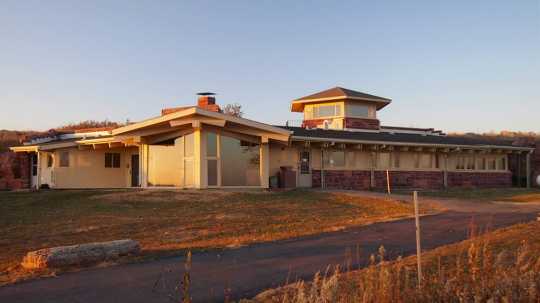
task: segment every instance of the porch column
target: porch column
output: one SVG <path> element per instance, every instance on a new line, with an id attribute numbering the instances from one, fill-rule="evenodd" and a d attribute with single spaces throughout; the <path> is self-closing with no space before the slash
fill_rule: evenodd
<path id="1" fill-rule="evenodd" d="M 270 170 L 269 143 L 261 143 L 260 148 L 260 186 L 263 188 L 269 188 L 269 176 Z"/>
<path id="2" fill-rule="evenodd" d="M 148 187 L 148 149 L 149 149 L 147 144 L 145 144 L 141 143 L 139 147 L 139 163 L 140 161 L 139 170 L 139 182 L 141 187 L 144 188 Z"/>
<path id="3" fill-rule="evenodd" d="M 526 157 L 526 187 L 529 188 L 531 187 L 531 152 L 527 152 Z"/>
<path id="4" fill-rule="evenodd" d="M 41 180 L 41 154 L 38 150 L 36 153 L 37 157 L 36 158 L 37 164 L 36 162 L 37 167 L 36 178 L 36 189 L 40 189 L 41 182 L 40 178 Z"/>
<path id="5" fill-rule="evenodd" d="M 370 188 L 373 189 L 376 187 L 375 180 L 375 168 L 376 156 L 376 152 L 371 152 L 370 155 Z"/>
<path id="6" fill-rule="evenodd" d="M 194 135 L 194 160 L 193 158 L 194 164 L 194 188 L 200 189 L 207 187 L 207 183 L 206 172 L 207 172 L 206 165 L 206 147 L 205 141 L 203 137 L 202 131 L 200 127 L 195 128 Z"/>
<path id="7" fill-rule="evenodd" d="M 448 155 L 449 154 L 445 153 L 443 155 L 444 160 L 443 175 L 443 180 L 444 188 L 447 189 L 448 187 Z"/>

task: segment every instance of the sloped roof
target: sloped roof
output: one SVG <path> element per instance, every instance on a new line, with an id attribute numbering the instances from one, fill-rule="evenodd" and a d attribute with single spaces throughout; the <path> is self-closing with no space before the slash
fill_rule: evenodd
<path id="1" fill-rule="evenodd" d="M 340 87 L 335 87 L 317 93 L 306 96 L 293 100 L 292 105 L 292 111 L 303 111 L 304 104 L 325 101 L 348 99 L 366 101 L 377 102 L 377 110 L 382 108 L 391 102 L 391 99 L 386 98 L 373 95 L 361 92 Z"/>
<path id="2" fill-rule="evenodd" d="M 417 145 L 425 145 L 442 146 L 446 145 L 450 147 L 459 146 L 468 147 L 496 147 L 527 150 L 528 147 L 516 145 L 513 140 L 490 140 L 462 137 L 455 136 L 433 135 L 426 135 L 410 133 L 401 133 L 373 132 L 350 131 L 315 129 L 308 129 L 300 127 L 282 127 L 293 132 L 292 139 L 296 139 L 305 138 L 314 141 L 334 140 L 337 142 L 364 142 L 368 145 L 370 142 L 377 143 L 394 143 Z"/>

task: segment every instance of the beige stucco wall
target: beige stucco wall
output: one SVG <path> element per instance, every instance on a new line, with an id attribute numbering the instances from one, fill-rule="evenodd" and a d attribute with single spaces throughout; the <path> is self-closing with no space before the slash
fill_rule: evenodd
<path id="1" fill-rule="evenodd" d="M 269 174 L 271 176 L 277 175 L 280 170 L 280 166 L 291 166 L 295 170 L 297 169 L 299 158 L 299 149 L 296 147 L 286 146 L 278 144 L 270 144 L 269 149 L 269 159 L 270 163 Z"/>
<path id="2" fill-rule="evenodd" d="M 138 154 L 138 148 L 132 148 L 93 149 L 83 150 L 76 148 L 67 148 L 54 151 L 53 179 L 54 188 L 118 188 L 129 187 L 131 182 L 131 154 Z M 105 152 L 120 153 L 120 168 L 105 168 Z M 60 167 L 60 158 L 59 154 L 63 151 L 69 151 L 69 167 Z M 42 167 L 46 166 L 46 162 L 42 162 Z"/>

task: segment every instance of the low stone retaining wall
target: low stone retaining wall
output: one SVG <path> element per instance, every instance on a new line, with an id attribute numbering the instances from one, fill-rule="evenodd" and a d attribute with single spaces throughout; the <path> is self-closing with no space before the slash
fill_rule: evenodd
<path id="1" fill-rule="evenodd" d="M 511 172 L 448 172 L 448 187 L 453 188 L 482 187 L 486 188 L 503 187 L 512 187 L 512 176 Z M 426 189 L 435 190 L 444 188 L 444 173 L 441 171 L 390 171 L 390 183 L 392 188 L 405 188 Z M 371 176 L 370 171 L 362 170 L 329 170 L 324 172 L 326 188 L 331 189 L 362 190 L 366 190 L 370 189 L 370 180 Z M 386 171 L 374 171 L 375 189 L 386 189 L 387 183 Z M 321 188 L 321 170 L 312 170 L 312 188 Z"/>
<path id="2" fill-rule="evenodd" d="M 132 255 L 137 255 L 140 251 L 140 246 L 138 242 L 130 239 L 119 240 L 107 242 L 90 243 L 86 244 L 48 248 L 30 252 L 23 258 L 21 265 L 25 268 L 29 269 L 50 268 L 60 268 L 72 266 L 83 266 L 116 259 L 123 256 Z"/>

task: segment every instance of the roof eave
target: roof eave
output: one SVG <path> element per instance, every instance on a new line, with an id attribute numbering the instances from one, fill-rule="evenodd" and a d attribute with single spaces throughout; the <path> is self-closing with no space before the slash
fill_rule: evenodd
<path id="1" fill-rule="evenodd" d="M 398 146 L 410 146 L 429 147 L 452 148 L 480 149 L 503 149 L 510 150 L 527 151 L 532 152 L 536 149 L 528 147 L 511 146 L 491 145 L 474 145 L 452 144 L 420 143 L 410 142 L 388 141 L 364 140 L 347 139 L 333 138 L 315 137 L 297 136 L 291 136 L 291 141 L 308 141 L 331 142 L 363 144 L 391 145 Z"/>
<path id="2" fill-rule="evenodd" d="M 308 99 L 297 99 L 292 101 L 291 106 L 291 112 L 303 112 L 305 104 L 318 103 L 337 101 L 344 101 L 348 100 L 361 101 L 372 102 L 377 104 L 377 111 L 383 108 L 392 102 L 392 100 L 383 98 L 380 99 L 370 98 L 352 97 L 344 96 L 339 96 L 335 97 L 318 98 Z"/>

